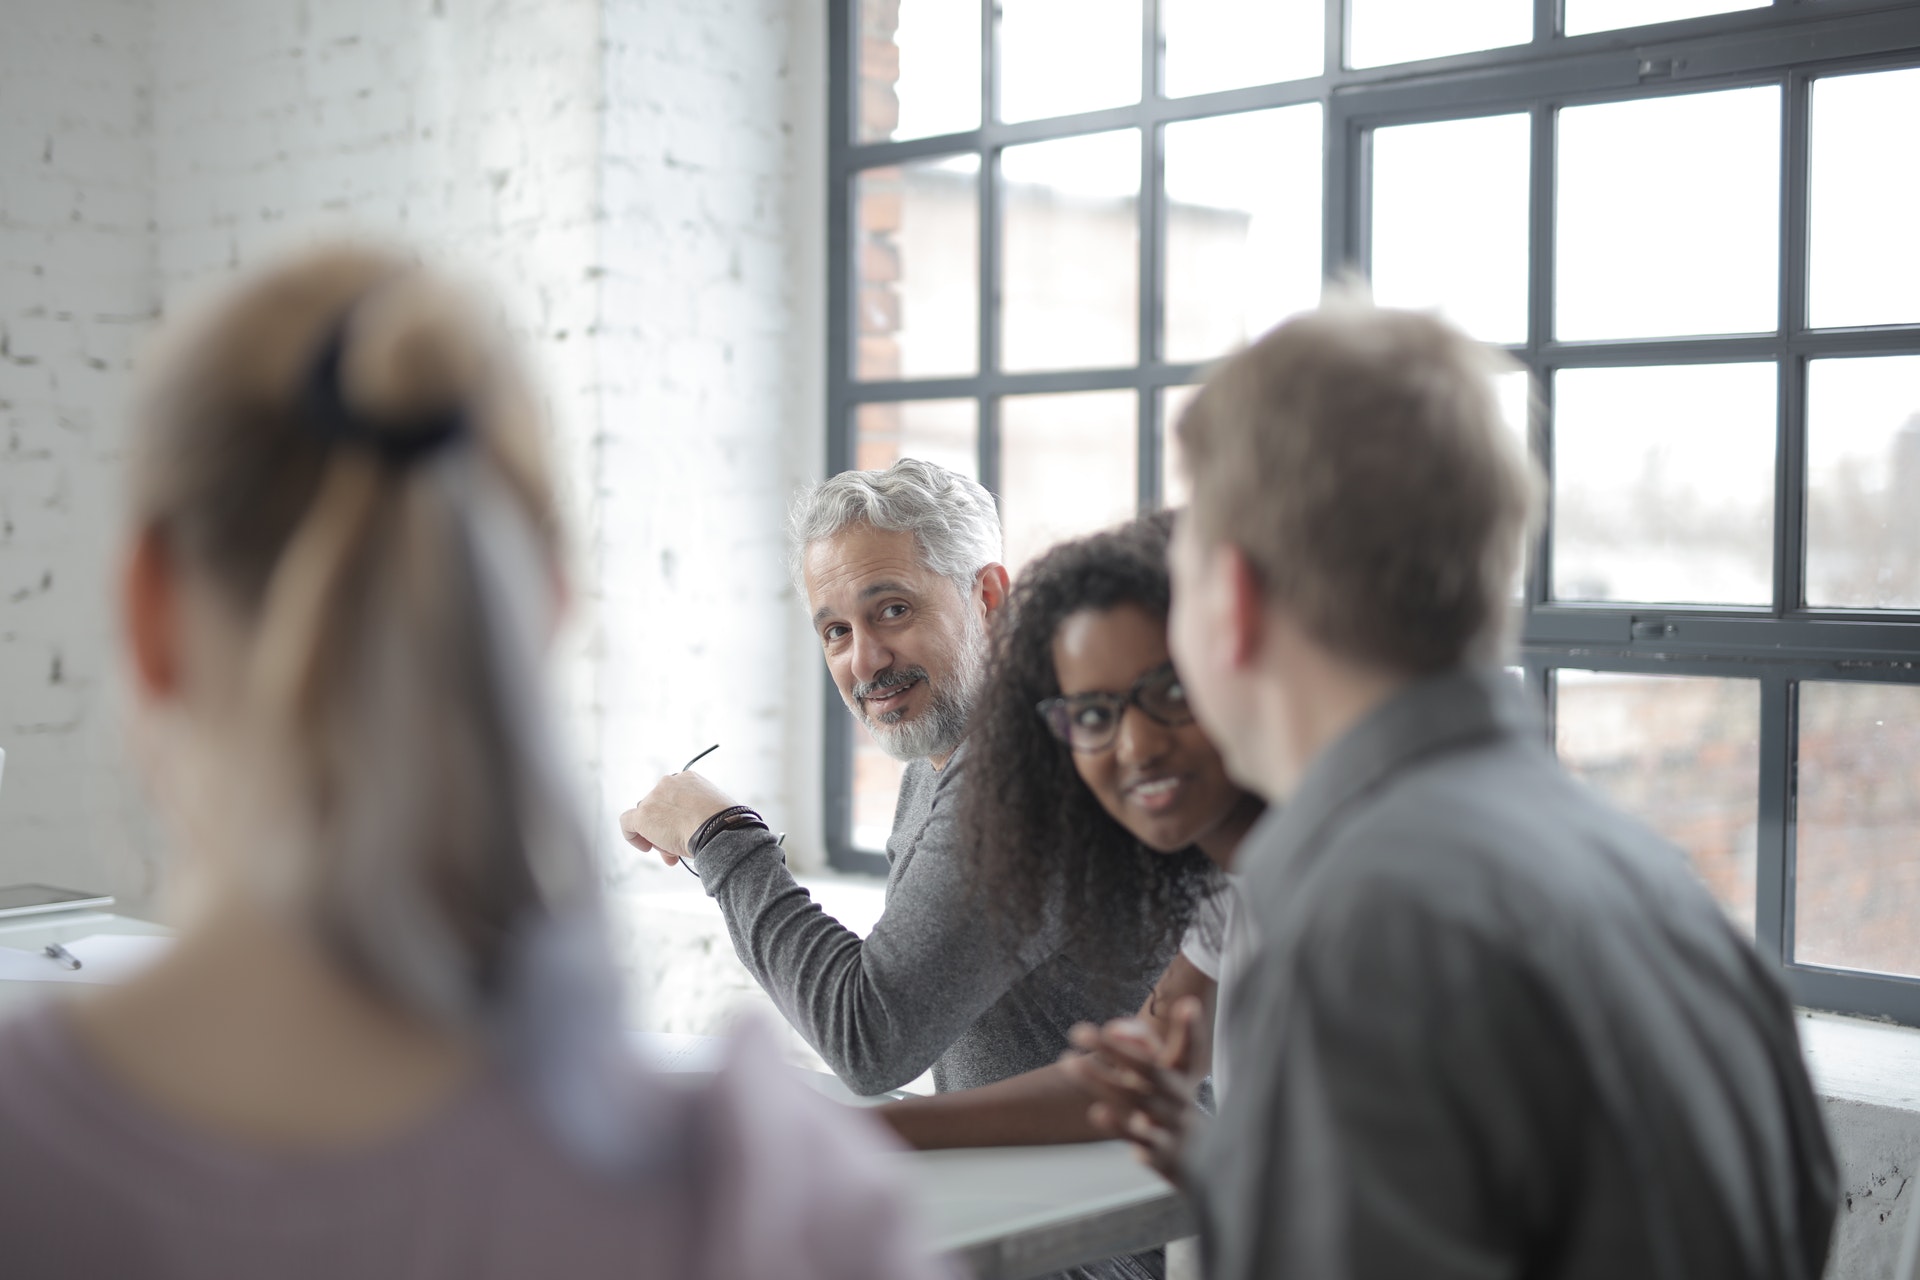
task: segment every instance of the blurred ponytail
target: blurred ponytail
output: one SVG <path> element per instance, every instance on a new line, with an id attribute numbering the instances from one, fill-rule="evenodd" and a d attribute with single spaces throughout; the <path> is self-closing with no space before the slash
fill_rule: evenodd
<path id="1" fill-rule="evenodd" d="M 575 807 L 541 674 L 558 607 L 558 523 L 529 399 L 504 352 L 474 324 L 464 303 L 426 273 L 383 255 L 340 250 L 285 267 L 233 298 L 177 362 L 153 403 L 138 468 L 140 506 L 188 572 L 201 572 L 236 604 L 253 629 L 244 692 L 286 749 L 277 766 L 300 807 L 306 850 L 293 875 L 292 898 L 324 946 L 371 994 L 417 1016 L 490 1039 L 529 1080 L 564 1137 L 585 1155 L 617 1161 L 619 1005 L 599 911 L 597 869 Z"/>
<path id="2" fill-rule="evenodd" d="M 286 725 L 299 775 L 310 780 L 311 815 L 324 856 L 311 861 L 310 903 L 322 937 L 370 985 L 407 1006 L 452 1024 L 474 1024 L 499 997 L 514 933 L 544 906 L 532 861 L 553 851 L 532 845 L 528 811 L 545 805 L 512 702 L 540 668 L 539 643 L 518 635 L 553 593 L 528 516 L 498 494 L 469 403 L 483 400 L 478 343 L 457 311 L 418 276 L 402 276 L 376 285 L 328 328 L 316 361 L 333 345 L 339 358 L 294 409 L 333 442 L 315 498 L 266 586 L 253 653 L 251 693 Z M 452 414 L 467 424 L 431 451 L 411 455 L 382 449 Z M 322 419 L 314 392 L 331 393 L 359 438 Z"/>

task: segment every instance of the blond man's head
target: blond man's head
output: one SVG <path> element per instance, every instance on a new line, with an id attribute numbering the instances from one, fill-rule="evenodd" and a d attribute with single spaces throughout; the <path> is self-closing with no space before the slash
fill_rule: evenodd
<path id="1" fill-rule="evenodd" d="M 1267 604 L 1279 608 L 1326 648 L 1376 668 L 1414 676 L 1498 658 L 1506 644 L 1512 587 L 1542 485 L 1522 445 L 1503 421 L 1492 378 L 1512 363 L 1431 315 L 1379 309 L 1353 296 L 1336 296 L 1320 309 L 1285 323 L 1219 366 L 1179 422 L 1178 433 L 1194 489 L 1186 534 L 1204 545 L 1231 544 L 1243 555 Z"/>

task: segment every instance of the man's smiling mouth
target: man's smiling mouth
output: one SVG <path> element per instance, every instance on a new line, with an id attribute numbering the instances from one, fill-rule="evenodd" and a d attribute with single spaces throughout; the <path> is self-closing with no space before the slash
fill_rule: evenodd
<path id="1" fill-rule="evenodd" d="M 903 684 L 876 691 L 867 695 L 860 700 L 864 703 L 871 705 L 884 705 L 898 698 L 919 685 L 922 680 L 915 678 Z"/>

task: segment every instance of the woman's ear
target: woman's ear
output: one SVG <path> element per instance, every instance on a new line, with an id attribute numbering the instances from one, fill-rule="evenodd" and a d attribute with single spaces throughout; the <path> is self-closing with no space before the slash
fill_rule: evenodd
<path id="1" fill-rule="evenodd" d="M 179 589 L 165 538 L 157 528 L 148 527 L 135 538 L 123 570 L 121 586 L 122 623 L 137 690 L 143 702 L 168 699 L 178 692 L 180 673 L 178 614 Z"/>

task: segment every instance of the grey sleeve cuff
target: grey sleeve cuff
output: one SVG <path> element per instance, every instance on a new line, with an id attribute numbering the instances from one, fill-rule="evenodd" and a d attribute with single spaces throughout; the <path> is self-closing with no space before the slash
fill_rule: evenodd
<path id="1" fill-rule="evenodd" d="M 729 876 L 744 863 L 764 854 L 771 855 L 784 867 L 784 854 L 777 843 L 777 839 L 770 831 L 757 827 L 745 827 L 740 829 L 723 831 L 712 837 L 691 863 L 709 897 L 716 897 Z"/>

